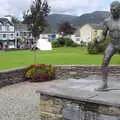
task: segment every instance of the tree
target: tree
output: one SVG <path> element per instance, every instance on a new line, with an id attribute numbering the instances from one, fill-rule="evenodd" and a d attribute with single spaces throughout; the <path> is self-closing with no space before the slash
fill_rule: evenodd
<path id="1" fill-rule="evenodd" d="M 46 15 L 47 17 L 50 11 L 50 8 L 46 0 L 36 0 L 34 1 L 33 1 L 32 5 L 31 5 L 29 10 L 26 10 L 28 11 L 24 13 L 23 20 L 24 18 L 23 23 L 25 23 L 29 26 L 28 27 L 32 34 L 35 39 L 35 40 L 39 38 L 40 33 L 42 33 L 44 29 L 47 25 L 47 23 L 45 19 Z"/>
<path id="2" fill-rule="evenodd" d="M 17 23 L 21 23 L 20 19 L 19 21 L 15 16 L 12 16 L 12 23 L 15 23 L 13 24 Z"/>
<path id="3" fill-rule="evenodd" d="M 71 26 L 69 22 L 65 22 L 61 24 L 60 23 L 59 31 L 64 33 L 63 34 L 65 37 L 65 35 L 69 35 L 73 34 L 76 29 L 72 26 Z"/>
<path id="4" fill-rule="evenodd" d="M 9 21 L 11 21 L 14 25 L 15 23 L 21 23 L 21 21 L 19 19 L 12 15 L 5 15 L 5 17 L 9 19 Z M 10 18 L 10 19 L 9 19 Z"/>

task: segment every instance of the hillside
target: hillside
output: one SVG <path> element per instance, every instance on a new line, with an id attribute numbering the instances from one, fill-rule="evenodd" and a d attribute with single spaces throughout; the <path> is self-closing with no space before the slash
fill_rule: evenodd
<path id="1" fill-rule="evenodd" d="M 47 19 L 47 20 L 50 25 L 59 24 L 60 24 L 67 21 L 70 22 L 74 19 L 78 17 L 78 16 L 67 15 L 61 14 L 52 14 L 48 16 Z"/>
<path id="2" fill-rule="evenodd" d="M 46 19 L 51 28 L 55 30 L 56 32 L 59 28 L 59 25 L 62 23 L 67 21 L 75 26 L 81 26 L 88 23 L 97 24 L 99 24 L 103 22 L 104 20 L 105 19 L 110 16 L 110 12 L 104 11 L 94 11 L 96 12 L 84 14 L 80 16 L 65 15 L 61 14 L 53 14 L 49 15 Z"/>
<path id="3" fill-rule="evenodd" d="M 79 26 L 77 25 L 81 26 L 87 23 L 98 24 L 99 24 L 104 21 L 104 19 L 108 18 L 110 16 L 110 12 L 102 11 L 97 11 L 92 13 L 86 14 L 84 14 L 79 17 L 74 19 L 71 21 L 73 25 L 74 24 L 75 26 Z"/>

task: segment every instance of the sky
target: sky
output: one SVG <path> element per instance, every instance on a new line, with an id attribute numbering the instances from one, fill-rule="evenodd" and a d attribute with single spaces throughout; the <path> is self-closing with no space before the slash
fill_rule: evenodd
<path id="1" fill-rule="evenodd" d="M 90 13 L 96 11 L 109 11 L 109 6 L 112 1 L 115 1 L 113 0 L 47 0 L 50 7 L 51 7 L 51 12 L 49 13 L 53 14 L 51 13 L 60 14 L 64 14 L 75 15 L 79 16 L 86 13 Z M 23 14 L 25 10 L 29 9 L 30 5 L 32 4 L 33 0 L 0 0 L 0 15 L 1 17 L 7 15 L 11 15 L 15 16 L 20 19 L 21 19 Z M 119 1 L 120 1 L 120 0 L 117 0 Z"/>

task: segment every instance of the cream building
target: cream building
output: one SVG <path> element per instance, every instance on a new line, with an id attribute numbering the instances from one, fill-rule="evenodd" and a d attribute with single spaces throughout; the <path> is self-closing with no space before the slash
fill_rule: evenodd
<path id="1" fill-rule="evenodd" d="M 72 38 L 74 42 L 78 43 L 79 44 L 82 42 L 86 43 L 87 45 L 87 43 L 92 41 L 96 38 L 97 38 L 101 35 L 102 31 L 102 25 L 96 24 L 86 24 L 76 30 L 74 34 L 74 37 Z"/>

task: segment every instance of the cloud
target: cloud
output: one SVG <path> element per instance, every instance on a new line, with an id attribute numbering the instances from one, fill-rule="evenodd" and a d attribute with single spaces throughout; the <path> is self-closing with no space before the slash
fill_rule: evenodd
<path id="1" fill-rule="evenodd" d="M 51 7 L 51 12 L 56 13 L 69 13 L 67 14 L 74 13 L 78 13 L 76 14 L 81 13 L 85 11 L 89 11 L 94 10 L 98 7 L 100 2 L 102 1 L 100 0 L 49 0 L 49 3 Z"/>
<path id="2" fill-rule="evenodd" d="M 20 18 L 25 10 L 29 8 L 29 7 L 32 2 L 32 0 L 0 0 L 0 5 L 1 5 L 0 9 L 1 13 L 0 11 L 0 16 L 8 15 L 11 14 L 9 15 L 14 15 Z"/>
<path id="3" fill-rule="evenodd" d="M 92 12 L 92 11 L 108 9 L 109 2 L 113 0 L 105 0 L 107 1 L 103 0 L 48 0 L 48 3 L 51 7 L 51 13 L 58 13 L 65 14 L 80 15 L 84 13 Z M 7 15 L 9 15 L 7 14 L 18 16 L 16 17 L 21 18 L 24 11 L 28 9 L 32 3 L 33 0 L 0 0 L 0 5 L 1 5 L 0 9 L 1 13 L 0 11 L 0 16 Z"/>

